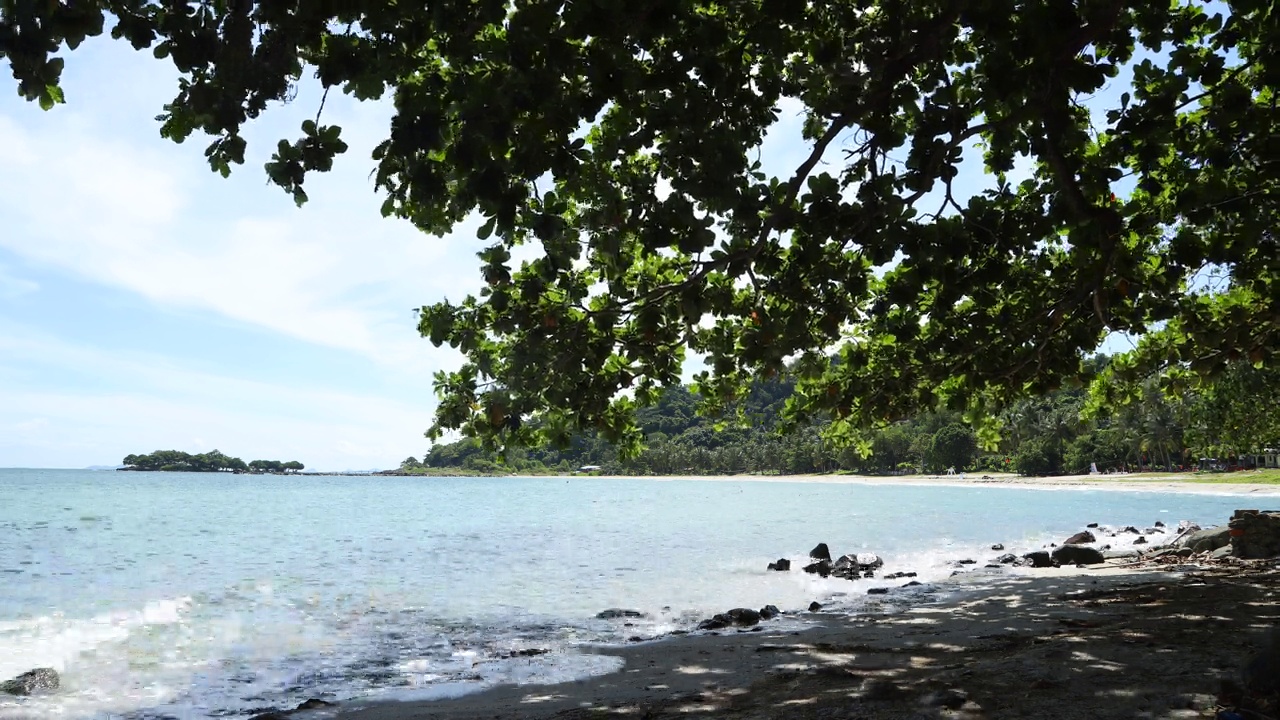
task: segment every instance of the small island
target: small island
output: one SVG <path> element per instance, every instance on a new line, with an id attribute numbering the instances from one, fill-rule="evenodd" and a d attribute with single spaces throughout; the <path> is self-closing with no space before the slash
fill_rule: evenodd
<path id="1" fill-rule="evenodd" d="M 229 456 L 215 449 L 207 453 L 193 454 L 175 450 L 158 450 L 150 454 L 137 455 L 131 454 L 122 459 L 124 466 L 118 470 L 181 472 L 215 472 L 288 474 L 302 471 L 306 467 L 296 460 L 284 462 L 277 460 L 254 460 L 247 463 L 239 458 Z"/>

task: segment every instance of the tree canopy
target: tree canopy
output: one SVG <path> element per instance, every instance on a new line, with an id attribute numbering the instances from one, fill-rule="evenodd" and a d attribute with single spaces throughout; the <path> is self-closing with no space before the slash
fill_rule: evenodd
<path id="1" fill-rule="evenodd" d="M 133 470 L 191 472 L 265 472 L 280 473 L 297 472 L 306 468 L 299 461 L 256 460 L 246 463 L 240 458 L 228 456 L 217 450 L 196 454 L 173 450 L 158 450 L 150 454 L 131 454 L 123 458 L 122 464 Z"/>
<path id="2" fill-rule="evenodd" d="M 752 381 L 795 363 L 798 381 L 786 413 L 793 424 L 828 415 L 835 441 L 929 408 L 963 410 L 990 443 L 995 411 L 1019 397 L 1091 379 L 1082 357 L 1113 331 L 1140 337 L 1136 352 L 1112 364 L 1115 381 L 1099 386 L 1098 404 L 1140 397 L 1139 378 L 1170 368 L 1166 384 L 1217 371 L 1236 360 L 1270 364 L 1280 332 L 1280 258 L 1276 86 L 1280 79 L 1280 16 L 1268 2 L 1069 0 L 758 0 L 618 2 L 579 0 L 300 3 L 265 1 L 0 0 L 0 47 L 23 96 L 49 108 L 60 102 L 64 50 L 105 31 L 174 64 L 182 74 L 177 95 L 160 116 L 162 135 L 180 142 L 198 131 L 212 136 L 208 163 L 224 175 L 244 160 L 243 128 L 310 75 L 360 101 L 391 95 L 396 115 L 373 155 L 384 212 L 439 235 L 478 212 L 482 292 L 421 308 L 421 334 L 462 351 L 465 363 L 440 375 L 433 437 L 452 429 L 490 443 L 568 442 L 574 431 L 589 430 L 632 450 L 641 442 L 634 409 L 657 401 L 660 387 L 678 383 L 687 351 L 707 358 L 697 386 L 713 411 L 734 405 Z M 327 171 L 347 145 L 319 114 L 295 141 L 281 140 L 265 172 L 302 204 L 308 173 Z M 783 112 L 802 112 L 805 152 L 781 173 L 767 173 L 758 149 Z M 516 263 L 512 251 L 527 244 L 533 259 Z"/>

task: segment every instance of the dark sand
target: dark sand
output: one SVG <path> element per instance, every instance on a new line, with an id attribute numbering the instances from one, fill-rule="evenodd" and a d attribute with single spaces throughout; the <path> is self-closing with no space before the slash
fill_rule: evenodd
<path id="1" fill-rule="evenodd" d="M 1280 577 L 1276 561 L 1212 561 L 1203 556 L 1134 565 L 1035 571 L 993 579 L 989 587 L 894 615 L 855 617 L 819 615 L 822 626 L 796 633 L 771 630 L 767 621 L 762 631 L 679 637 L 621 648 L 596 648 L 587 651 L 621 656 L 625 664 L 617 673 L 560 685 L 505 686 L 455 699 L 428 702 L 346 703 L 336 711 L 341 720 L 548 718 L 980 718 L 1079 719 L 1090 718 L 1213 718 L 1223 681 L 1238 678 L 1241 665 L 1280 616 L 1277 595 Z"/>

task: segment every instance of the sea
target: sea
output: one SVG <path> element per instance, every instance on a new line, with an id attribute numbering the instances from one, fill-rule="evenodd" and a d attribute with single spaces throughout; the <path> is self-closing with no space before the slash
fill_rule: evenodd
<path id="1" fill-rule="evenodd" d="M 501 683 L 552 683 L 616 671 L 622 661 L 591 646 L 659 641 L 729 608 L 775 605 L 785 613 L 774 625 L 799 628 L 814 621 L 806 608 L 816 600 L 835 613 L 895 612 L 915 602 L 936 602 L 1001 573 L 1034 571 L 983 567 L 1002 552 L 1023 553 L 1061 540 L 1094 521 L 1109 527 L 1224 523 L 1232 511 L 1280 498 L 1079 489 L 1020 489 L 995 485 L 952 486 L 595 478 L 442 478 L 362 476 L 282 476 L 0 469 L 0 682 L 35 667 L 52 667 L 61 674 L 61 691 L 29 699 L 0 695 L 0 719 L 246 717 L 265 708 L 290 707 L 308 698 L 414 700 L 453 696 Z M 868 597 L 867 588 L 900 585 L 904 580 L 821 578 L 798 570 L 819 541 L 840 553 L 875 553 L 885 561 L 880 573 L 915 572 L 913 590 Z M 597 618 L 609 608 L 637 611 L 643 617 Z M 792 560 L 790 573 L 765 570 L 779 557 Z M 1103 539 L 1119 548 L 1137 535 Z"/>

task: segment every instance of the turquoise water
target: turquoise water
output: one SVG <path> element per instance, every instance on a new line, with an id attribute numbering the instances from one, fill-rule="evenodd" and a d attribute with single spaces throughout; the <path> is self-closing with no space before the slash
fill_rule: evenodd
<path id="1" fill-rule="evenodd" d="M 876 552 L 886 560 L 885 572 L 916 571 L 924 581 L 943 581 L 960 558 L 989 559 L 997 541 L 1016 553 L 1059 540 L 1090 522 L 1143 526 L 1186 519 L 1218 525 L 1237 507 L 1255 507 L 1262 498 L 1099 491 L 760 482 L 589 479 L 293 477 L 0 469 L 0 681 L 36 666 L 53 666 L 63 674 L 64 692 L 37 700 L 0 699 L 0 718 L 137 716 L 205 717 L 295 703 L 307 697 L 432 696 L 499 682 L 551 682 L 614 669 L 609 658 L 573 652 L 580 643 L 656 637 L 732 607 L 771 604 L 793 611 L 816 599 L 854 613 L 877 580 L 848 581 L 764 570 L 766 563 L 783 556 L 800 563 L 816 542 L 828 542 L 833 553 Z M 610 606 L 641 610 L 649 617 L 631 622 L 597 620 L 594 614 Z M 533 657 L 510 656 L 528 648 L 550 651 Z"/>

